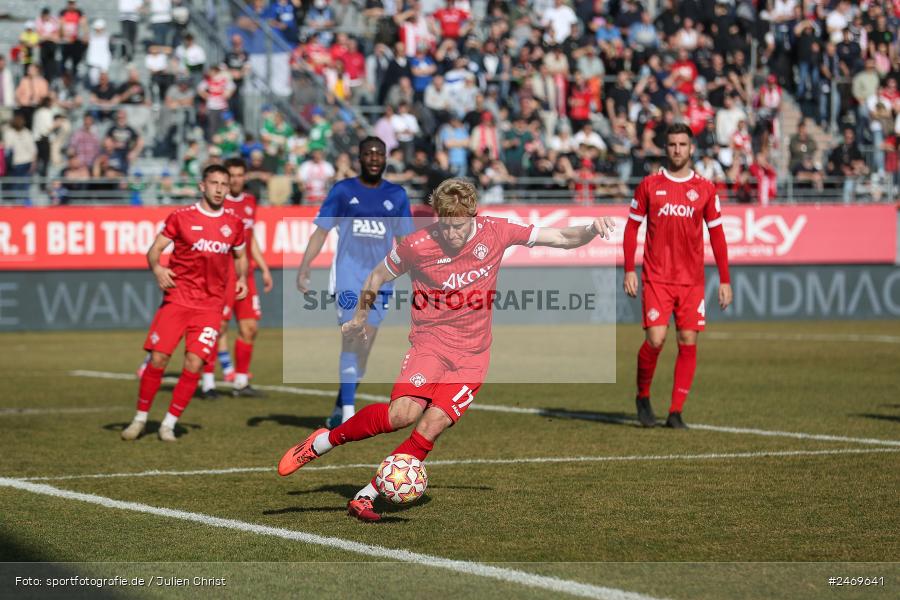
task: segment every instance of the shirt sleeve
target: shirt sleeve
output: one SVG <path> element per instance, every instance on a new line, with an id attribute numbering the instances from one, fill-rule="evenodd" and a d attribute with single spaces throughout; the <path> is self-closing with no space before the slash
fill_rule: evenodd
<path id="1" fill-rule="evenodd" d="M 633 220 L 639 223 L 643 223 L 645 221 L 649 205 L 649 201 L 646 180 L 641 182 L 635 190 L 634 196 L 630 204 L 629 219 Z"/>
<path id="2" fill-rule="evenodd" d="M 246 246 L 247 236 L 252 235 L 252 226 L 248 227 L 244 226 L 244 221 L 236 216 L 236 221 L 241 225 L 237 227 L 233 242 L 233 249 L 238 250 L 242 249 Z"/>
<path id="3" fill-rule="evenodd" d="M 500 238 L 504 240 L 504 247 L 507 248 L 515 245 L 519 245 L 531 247 L 534 245 L 539 229 L 531 225 L 527 225 L 511 221 L 507 219 L 496 222 L 501 234 Z"/>
<path id="4" fill-rule="evenodd" d="M 398 217 L 394 234 L 396 236 L 406 236 L 411 234 L 414 230 L 414 228 L 409 201 L 408 197 L 405 190 L 401 189 L 398 195 Z"/>
<path id="5" fill-rule="evenodd" d="M 714 189 L 710 186 L 712 188 L 709 192 L 711 196 L 704 207 L 704 219 L 706 222 L 708 230 L 709 229 L 722 225 L 722 218 L 720 200 Z"/>
<path id="6" fill-rule="evenodd" d="M 416 263 L 417 256 L 408 237 L 392 249 L 384 261 L 385 266 L 391 274 L 397 277 L 410 270 Z"/>
<path id="7" fill-rule="evenodd" d="M 332 186 L 324 202 L 320 207 L 318 214 L 313 223 L 323 229 L 328 230 L 332 229 L 335 225 L 338 218 L 342 216 L 341 211 L 341 196 L 338 185 Z"/>
<path id="8" fill-rule="evenodd" d="M 164 227 L 161 233 L 165 237 L 171 240 L 174 240 L 178 238 L 180 229 L 179 224 L 178 211 L 169 214 L 165 221 Z"/>

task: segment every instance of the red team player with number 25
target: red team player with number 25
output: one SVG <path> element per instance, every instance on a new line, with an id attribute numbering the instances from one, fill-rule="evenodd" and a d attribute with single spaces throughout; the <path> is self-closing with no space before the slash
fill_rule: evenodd
<path id="1" fill-rule="evenodd" d="M 440 434 L 459 420 L 475 397 L 486 375 L 490 358 L 492 302 L 501 260 L 506 249 L 514 245 L 539 246 L 573 249 L 589 243 L 595 236 L 608 237 L 613 225 L 610 218 L 597 218 L 589 225 L 557 229 L 518 225 L 503 219 L 476 216 L 477 194 L 472 184 L 460 179 L 447 179 L 437 187 L 430 199 L 439 221 L 408 236 L 367 277 L 355 317 L 341 327 L 345 336 L 364 336 L 368 312 L 383 284 L 409 272 L 414 290 L 410 346 L 392 391 L 390 404 L 370 404 L 333 430 L 319 429 L 284 454 L 278 466 L 279 475 L 286 476 L 339 445 L 398 430 L 417 423 L 412 435 L 390 454 L 409 454 L 423 462 Z M 349 514 L 363 521 L 378 521 L 382 517 L 372 509 L 377 493 L 373 480 L 356 494 L 348 505 Z"/>
<path id="2" fill-rule="evenodd" d="M 229 187 L 229 172 L 219 164 L 204 168 L 200 189 L 202 197 L 198 203 L 175 211 L 167 217 L 163 230 L 157 237 L 147 254 L 149 264 L 165 296 L 152 322 L 143 348 L 152 354 L 140 380 L 136 416 L 120 435 L 125 440 L 135 440 L 142 434 L 146 426 L 149 409 L 160 386 L 164 370 L 181 338 L 185 338 L 185 355 L 182 373 L 173 391 L 172 401 L 157 434 L 162 441 L 176 441 L 174 426 L 195 392 L 203 365 L 215 357 L 217 338 L 227 291 L 230 263 L 234 261 L 236 274 L 235 291 L 238 300 L 247 295 L 244 221 L 236 214 L 223 206 Z M 171 244 L 175 245 L 167 267 L 160 264 L 159 259 L 164 249 Z"/>
<path id="3" fill-rule="evenodd" d="M 624 289 L 629 296 L 636 297 L 638 288 L 635 261 L 638 228 L 646 220 L 647 226 L 642 273 L 643 290 L 642 299 L 643 324 L 646 338 L 638 354 L 636 406 L 640 425 L 647 427 L 655 427 L 656 419 L 650 403 L 649 392 L 658 357 L 664 343 L 670 318 L 674 311 L 678 345 L 671 402 L 666 426 L 678 429 L 687 428 L 682 418 L 682 409 L 691 387 L 696 367 L 696 345 L 699 332 L 706 326 L 704 270 L 703 220 L 706 222 L 720 280 L 718 300 L 723 311 L 732 301 L 732 293 L 729 278 L 726 241 L 723 231 L 720 205 L 714 184 L 691 171 L 690 161 L 693 150 L 692 133 L 688 125 L 676 124 L 668 129 L 666 136 L 668 168 L 643 179 L 635 191 L 623 240 L 625 268 Z"/>

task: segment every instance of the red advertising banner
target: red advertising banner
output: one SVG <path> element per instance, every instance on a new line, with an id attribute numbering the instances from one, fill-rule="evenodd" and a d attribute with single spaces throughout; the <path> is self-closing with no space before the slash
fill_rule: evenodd
<path id="1" fill-rule="evenodd" d="M 894 263 L 896 257 L 897 215 L 894 206 L 807 206 L 745 207 L 723 206 L 723 223 L 732 264 L 799 264 Z M 145 253 L 173 207 L 58 207 L 50 208 L 0 208 L 0 270 L 43 270 L 146 269 Z M 504 262 L 510 266 L 583 266 L 622 264 L 621 239 L 627 217 L 627 206 L 572 207 L 540 205 L 486 207 L 481 213 L 546 227 L 562 227 L 588 223 L 593 216 L 612 215 L 617 227 L 612 240 L 598 240 L 576 251 L 518 247 L 511 249 Z M 271 267 L 297 267 L 313 229 L 314 207 L 260 207 L 255 235 Z M 331 235 L 314 266 L 329 266 L 336 244 L 336 235 Z M 643 228 L 639 234 L 638 260 L 642 254 Z M 707 259 L 712 263 L 712 255 L 707 247 Z"/>

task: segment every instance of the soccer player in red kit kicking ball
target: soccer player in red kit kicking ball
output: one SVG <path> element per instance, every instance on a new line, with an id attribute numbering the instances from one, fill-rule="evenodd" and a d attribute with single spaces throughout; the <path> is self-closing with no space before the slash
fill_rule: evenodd
<path id="1" fill-rule="evenodd" d="M 236 274 L 235 291 L 237 299 L 247 295 L 244 223 L 237 214 L 223 206 L 229 187 L 229 172 L 219 164 L 204 168 L 200 189 L 202 197 L 198 203 L 175 211 L 168 216 L 162 231 L 155 240 L 147 254 L 148 264 L 165 296 L 152 322 L 143 347 L 152 355 L 140 379 L 136 414 L 131 424 L 120 433 L 123 440 L 136 440 L 146 428 L 148 413 L 172 353 L 181 339 L 185 337 L 185 355 L 182 372 L 174 389 L 171 403 L 158 432 L 160 440 L 172 442 L 176 441 L 174 426 L 195 393 L 204 363 L 213 359 L 226 293 L 230 263 L 234 260 Z M 174 248 L 167 267 L 161 265 L 159 259 L 164 249 L 174 242 Z"/>
<path id="2" fill-rule="evenodd" d="M 642 273 L 643 290 L 642 301 L 645 340 L 638 354 L 636 406 L 640 425 L 647 427 L 656 426 L 656 420 L 650 401 L 650 388 L 658 357 L 664 344 L 671 315 L 675 314 L 678 348 L 670 408 L 666 426 L 678 429 L 687 428 L 682 418 L 682 409 L 691 387 L 696 367 L 696 348 L 698 333 L 705 328 L 703 220 L 707 225 L 711 244 L 720 277 L 718 296 L 719 305 L 723 310 L 732 302 L 732 291 L 729 281 L 727 247 L 723 231 L 720 205 L 714 184 L 694 173 L 690 167 L 693 148 L 692 132 L 686 124 L 675 124 L 670 127 L 666 135 L 667 168 L 643 179 L 636 189 L 624 235 L 624 290 L 630 297 L 636 297 L 638 289 L 635 261 L 638 228 L 646 220 L 647 226 Z"/>
<path id="3" fill-rule="evenodd" d="M 234 382 L 233 395 L 240 396 L 259 397 L 263 394 L 249 385 L 249 370 L 254 344 L 258 331 L 258 323 L 262 316 L 260 301 L 254 276 L 254 267 L 259 266 L 262 275 L 264 292 L 268 293 L 273 288 L 273 281 L 268 267 L 253 233 L 258 200 L 245 190 L 246 163 L 241 158 L 230 158 L 223 163 L 229 174 L 229 192 L 226 196 L 224 206 L 234 211 L 244 222 L 246 234 L 246 242 L 250 258 L 247 277 L 248 291 L 242 300 L 235 297 L 235 270 L 230 268 L 225 307 L 222 314 L 222 320 L 218 336 L 218 357 L 223 369 L 225 380 Z M 219 396 L 215 385 L 215 358 L 206 363 L 202 379 L 202 397 L 209 399 Z M 232 370 L 227 341 L 227 327 L 233 314 L 238 322 L 238 336 L 235 342 L 235 362 Z"/>
<path id="4" fill-rule="evenodd" d="M 415 425 L 412 435 L 391 454 L 410 454 L 423 462 L 444 430 L 456 423 L 472 402 L 486 376 L 490 356 L 492 305 L 500 263 L 505 250 L 513 245 L 542 246 L 571 249 L 585 245 L 598 235 L 607 238 L 613 226 L 610 218 L 595 219 L 590 225 L 557 229 L 518 225 L 503 219 L 476 216 L 477 194 L 472 184 L 460 179 L 447 179 L 438 186 L 431 197 L 439 221 L 408 236 L 368 275 L 355 317 L 341 327 L 345 336 L 365 335 L 368 312 L 383 284 L 409 272 L 413 287 L 413 306 L 409 348 L 391 394 L 391 404 L 369 404 L 332 431 L 322 428 L 285 453 L 278 466 L 279 475 L 286 476 L 339 445 Z M 372 507 L 377 491 L 372 480 L 348 503 L 349 514 L 363 521 L 381 520 Z"/>

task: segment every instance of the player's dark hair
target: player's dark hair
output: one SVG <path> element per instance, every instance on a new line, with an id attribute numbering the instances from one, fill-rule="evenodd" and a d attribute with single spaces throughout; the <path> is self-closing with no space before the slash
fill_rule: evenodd
<path id="1" fill-rule="evenodd" d="M 233 157 L 228 159 L 224 162 L 224 166 L 226 169 L 235 168 L 240 168 L 246 172 L 247 170 L 247 165 L 243 158 L 237 157 Z"/>
<path id="2" fill-rule="evenodd" d="M 680 123 L 674 123 L 669 126 L 666 131 L 666 140 L 669 136 L 679 134 L 686 134 L 689 138 L 689 139 L 693 140 L 693 133 L 690 127 L 685 123 L 678 122 Z"/>
<path id="3" fill-rule="evenodd" d="M 212 174 L 217 173 L 221 173 L 227 176 L 230 176 L 228 171 L 226 167 L 220 164 L 212 164 L 206 167 L 205 167 L 202 173 L 202 178 L 204 181 Z"/>
<path id="4" fill-rule="evenodd" d="M 384 141 L 380 138 L 376 136 L 368 136 L 360 141 L 358 148 L 360 155 L 363 153 L 363 149 L 366 145 L 371 144 L 376 144 L 380 146 L 386 150 L 386 145 Z"/>

